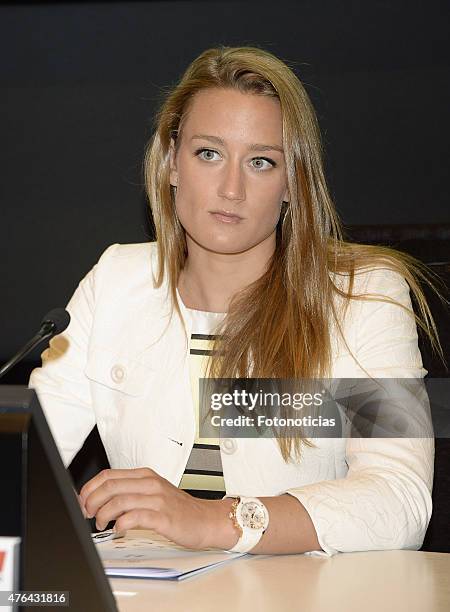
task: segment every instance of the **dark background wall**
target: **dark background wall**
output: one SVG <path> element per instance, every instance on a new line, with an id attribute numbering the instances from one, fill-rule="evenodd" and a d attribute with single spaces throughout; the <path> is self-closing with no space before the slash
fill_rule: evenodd
<path id="1" fill-rule="evenodd" d="M 0 257 L 1 288 L 0 311 L 0 363 L 33 333 L 47 309 L 66 304 L 80 278 L 91 268 L 107 244 L 148 241 L 150 229 L 142 184 L 141 165 L 145 145 L 151 134 L 153 117 L 166 88 L 175 84 L 188 64 L 204 49 L 220 44 L 261 46 L 293 64 L 316 106 L 323 134 L 329 182 L 338 210 L 345 224 L 450 223 L 447 189 L 449 134 L 449 94 L 448 7 L 446 2 L 386 1 L 266 1 L 235 2 L 211 1 L 109 2 L 0 3 L 0 150 L 1 178 Z"/>

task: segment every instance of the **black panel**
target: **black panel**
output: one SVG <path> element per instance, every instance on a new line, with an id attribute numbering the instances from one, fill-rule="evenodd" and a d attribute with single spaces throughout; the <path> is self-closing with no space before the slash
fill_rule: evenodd
<path id="1" fill-rule="evenodd" d="M 0 431 L 21 433 L 22 447 L 15 447 L 15 454 L 8 457 L 7 462 L 18 475 L 17 465 L 23 466 L 15 487 L 21 487 L 24 493 L 21 498 L 22 506 L 17 507 L 17 500 L 13 511 L 24 520 L 19 529 L 22 538 L 21 553 L 21 589 L 33 591 L 70 591 L 70 609 L 82 611 L 88 610 L 115 611 L 116 607 L 110 586 L 90 535 L 90 531 L 82 515 L 68 473 L 65 469 L 48 427 L 34 391 L 19 387 L 3 386 L 0 390 Z M 0 504 L 0 534 L 3 530 L 4 514 L 7 520 L 9 511 Z"/>

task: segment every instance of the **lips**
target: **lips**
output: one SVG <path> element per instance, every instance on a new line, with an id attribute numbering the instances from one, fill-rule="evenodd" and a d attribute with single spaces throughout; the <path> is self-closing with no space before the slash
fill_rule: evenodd
<path id="1" fill-rule="evenodd" d="M 242 217 L 233 213 L 226 211 L 211 211 L 212 216 L 217 220 L 224 223 L 238 223 L 238 222 L 242 221 Z"/>

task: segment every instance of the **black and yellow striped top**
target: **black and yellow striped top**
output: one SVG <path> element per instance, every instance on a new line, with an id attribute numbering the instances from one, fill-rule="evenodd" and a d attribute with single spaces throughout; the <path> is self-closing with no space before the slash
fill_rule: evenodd
<path id="1" fill-rule="evenodd" d="M 189 309 L 192 320 L 191 336 L 189 350 L 189 360 L 191 387 L 196 418 L 196 433 L 194 445 L 179 487 L 198 497 L 213 499 L 221 499 L 225 494 L 225 487 L 218 439 L 199 438 L 199 378 L 205 377 L 206 368 L 215 336 L 214 334 L 217 324 L 221 322 L 225 315 L 224 313 L 215 313 Z"/>

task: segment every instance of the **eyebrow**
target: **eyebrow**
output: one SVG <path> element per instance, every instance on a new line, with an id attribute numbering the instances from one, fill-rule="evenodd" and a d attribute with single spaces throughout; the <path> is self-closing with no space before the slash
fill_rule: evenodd
<path id="1" fill-rule="evenodd" d="M 269 151 L 274 150 L 284 154 L 284 150 L 281 146 L 277 145 L 271 145 L 265 144 L 256 143 L 249 145 L 248 149 L 252 151 Z M 198 139 L 208 140 L 213 143 L 221 145 L 225 145 L 225 141 L 219 137 L 211 135 L 197 134 L 192 136 L 191 140 Z"/>

